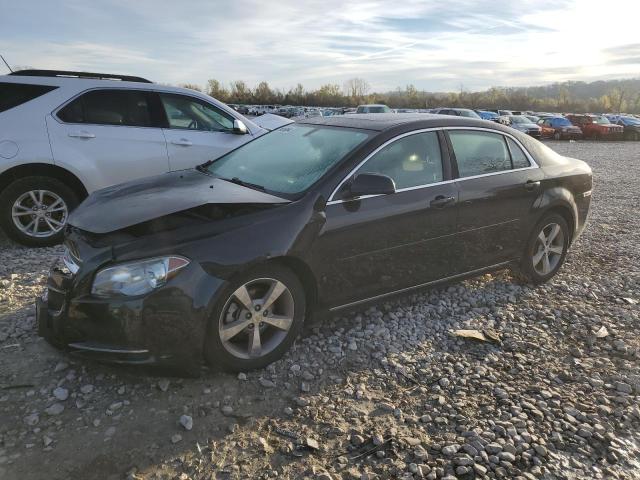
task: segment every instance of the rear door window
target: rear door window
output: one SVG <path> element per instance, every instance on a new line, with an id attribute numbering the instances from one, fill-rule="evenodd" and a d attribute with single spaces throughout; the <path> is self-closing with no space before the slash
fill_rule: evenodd
<path id="1" fill-rule="evenodd" d="M 14 83 L 0 82 L 0 113 L 23 104 L 41 96 L 57 88 L 54 86 L 38 85 Z"/>
<path id="2" fill-rule="evenodd" d="M 457 163 L 459 176 L 462 178 L 493 173 L 510 170 L 512 168 L 510 155 L 504 138 L 501 134 L 477 131 L 452 130 L 448 132 L 454 152 Z"/>
<path id="3" fill-rule="evenodd" d="M 57 115 L 59 119 L 66 123 L 82 123 L 98 125 L 130 126 L 139 127 L 150 127 L 152 124 L 149 101 L 149 95 L 144 91 L 108 89 L 109 90 L 93 90 L 82 95 L 60 110 Z"/>

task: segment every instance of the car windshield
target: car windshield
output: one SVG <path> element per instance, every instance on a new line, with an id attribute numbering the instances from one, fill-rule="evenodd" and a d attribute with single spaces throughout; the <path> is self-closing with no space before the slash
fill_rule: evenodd
<path id="1" fill-rule="evenodd" d="M 598 124 L 605 125 L 612 123 L 604 116 L 598 116 L 596 117 L 591 117 L 593 118 L 593 122 Z"/>
<path id="2" fill-rule="evenodd" d="M 567 126 L 572 126 L 572 124 L 568 119 L 564 118 L 554 118 L 553 120 L 553 124 L 556 126 L 562 127 Z"/>
<path id="3" fill-rule="evenodd" d="M 388 107 L 384 106 L 374 106 L 372 107 L 368 107 L 368 112 L 371 113 L 386 113 L 390 111 L 390 110 Z"/>
<path id="4" fill-rule="evenodd" d="M 219 158 L 206 168 L 214 176 L 238 183 L 244 183 L 248 186 L 262 188 L 277 194 L 294 195 L 307 189 L 350 152 L 369 137 L 370 133 L 355 129 L 299 124 L 286 126 L 264 135 Z"/>
<path id="5" fill-rule="evenodd" d="M 525 117 L 519 116 L 510 116 L 509 118 L 513 124 L 518 124 L 531 123 L 531 121 Z"/>
<path id="6" fill-rule="evenodd" d="M 640 125 L 640 119 L 635 118 L 631 117 L 620 117 L 620 119 L 623 123 L 625 125 Z"/>
<path id="7" fill-rule="evenodd" d="M 469 110 L 459 110 L 460 116 L 471 118 L 481 118 L 476 112 Z"/>

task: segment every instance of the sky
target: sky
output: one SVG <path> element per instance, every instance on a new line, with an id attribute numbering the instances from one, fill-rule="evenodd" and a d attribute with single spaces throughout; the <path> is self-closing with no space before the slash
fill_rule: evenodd
<path id="1" fill-rule="evenodd" d="M 0 0 L 0 51 L 11 65 L 138 75 L 160 83 L 204 85 L 210 77 L 225 83 L 242 79 L 252 86 L 265 79 L 272 87 L 288 90 L 299 82 L 309 89 L 328 83 L 342 84 L 351 77 L 365 78 L 373 91 L 388 91 L 411 84 L 425 91 L 481 90 L 493 86 L 519 86 L 540 85 L 561 81 L 640 77 L 640 0 L 447 0 L 395 0 L 195 0 L 185 1 L 145 0 Z"/>

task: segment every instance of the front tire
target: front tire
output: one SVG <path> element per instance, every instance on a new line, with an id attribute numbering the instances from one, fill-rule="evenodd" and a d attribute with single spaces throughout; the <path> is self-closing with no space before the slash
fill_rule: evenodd
<path id="1" fill-rule="evenodd" d="M 293 343 L 301 331 L 305 319 L 306 302 L 304 289 L 300 281 L 292 271 L 280 265 L 271 264 L 256 268 L 234 279 L 215 305 L 210 316 L 204 347 L 205 360 L 212 366 L 228 371 L 245 371 L 262 368 L 282 357 Z"/>
<path id="2" fill-rule="evenodd" d="M 534 284 L 540 284 L 548 281 L 558 272 L 565 260 L 570 240 L 570 231 L 566 221 L 560 214 L 552 213 L 545 216 L 536 224 L 528 241 L 522 258 L 516 273 L 525 280 Z"/>
<path id="3" fill-rule="evenodd" d="M 18 179 L 9 184 L 0 195 L 0 222 L 6 234 L 15 241 L 26 246 L 39 247 L 51 246 L 61 242 L 64 234 L 64 230 L 69 214 L 79 203 L 78 196 L 72 189 L 56 178 L 41 176 L 31 176 Z"/>

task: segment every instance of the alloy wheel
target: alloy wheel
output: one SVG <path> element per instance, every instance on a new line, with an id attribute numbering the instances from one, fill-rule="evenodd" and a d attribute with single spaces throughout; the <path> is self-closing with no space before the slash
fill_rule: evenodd
<path id="1" fill-rule="evenodd" d="M 561 261 L 565 246 L 565 242 L 564 233 L 560 225 L 556 223 L 550 223 L 541 230 L 537 237 L 532 258 L 533 268 L 539 275 L 544 276 L 548 275 L 555 270 Z"/>
<path id="2" fill-rule="evenodd" d="M 224 306 L 219 320 L 218 335 L 225 349 L 235 357 L 245 359 L 253 359 L 263 357 L 279 346 L 286 337 L 293 324 L 295 308 L 293 296 L 288 287 L 281 281 L 270 278 L 259 278 L 246 283 L 235 290 Z"/>
<path id="3" fill-rule="evenodd" d="M 68 213 L 68 208 L 64 200 L 57 194 L 48 190 L 31 190 L 19 196 L 13 204 L 11 213 L 14 224 L 22 233 L 32 237 L 42 238 L 49 237 L 56 234 L 62 230 L 66 224 Z"/>

